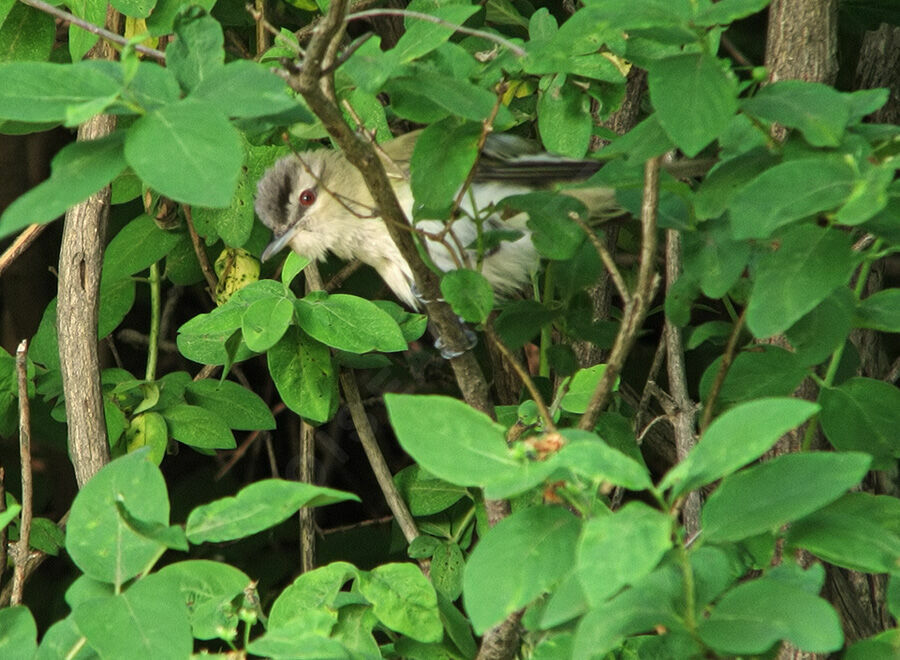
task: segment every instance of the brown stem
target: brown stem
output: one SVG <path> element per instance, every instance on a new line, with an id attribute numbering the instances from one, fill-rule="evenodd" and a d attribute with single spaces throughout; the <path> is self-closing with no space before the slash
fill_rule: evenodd
<path id="1" fill-rule="evenodd" d="M 595 249 L 614 283 L 619 294 L 626 306 L 630 301 L 631 297 L 624 280 L 610 252 L 599 238 L 586 222 L 576 213 L 572 213 L 569 217 L 585 232 Z"/>
<path id="2" fill-rule="evenodd" d="M 209 261 L 201 239 L 196 230 L 193 221 L 191 207 L 184 204 L 183 208 L 193 247 L 203 274 L 207 282 L 208 288 L 208 292 L 213 302 L 215 302 L 215 294 L 217 287 L 217 279 L 213 269 Z"/>
<path id="3" fill-rule="evenodd" d="M 736 354 L 737 343 L 744 325 L 746 313 L 746 307 L 736 322 L 728 339 L 723 357 L 704 406 L 700 424 L 700 431 L 702 435 L 712 420 L 713 411 L 726 376 Z"/>
<path id="4" fill-rule="evenodd" d="M 556 428 L 552 418 L 552 415 L 530 375 L 512 352 L 495 333 L 492 323 L 488 322 L 484 327 L 484 333 L 516 373 L 531 395 L 543 420 L 544 429 L 549 432 L 555 432 Z"/>
<path id="5" fill-rule="evenodd" d="M 20 233 L 9 247 L 0 256 L 0 276 L 21 254 L 25 252 L 38 237 L 48 225 L 46 224 L 32 224 Z"/>
<path id="6" fill-rule="evenodd" d="M 684 459 L 696 443 L 696 437 L 694 427 L 696 415 L 696 406 L 688 394 L 683 342 L 681 329 L 666 318 L 664 329 L 667 371 L 670 394 L 675 408 L 672 423 L 675 436 L 676 454 L 679 461 Z M 668 229 L 666 233 L 666 291 L 668 292 L 681 273 L 681 244 L 680 235 L 676 230 Z M 682 518 L 686 532 L 690 535 L 696 533 L 700 527 L 700 495 L 698 491 L 691 491 L 684 504 Z"/>
<path id="7" fill-rule="evenodd" d="M 585 430 L 592 430 L 596 424 L 597 419 L 610 400 L 615 382 L 621 372 L 650 304 L 658 283 L 658 278 L 655 274 L 655 257 L 657 241 L 656 232 L 659 195 L 659 176 L 661 157 L 655 157 L 645 163 L 645 178 L 641 214 L 641 224 L 642 230 L 640 263 L 636 288 L 629 302 L 625 307 L 625 312 L 603 375 L 595 390 L 588 408 L 580 420 L 578 427 Z"/>
<path id="8" fill-rule="evenodd" d="M 83 202 L 69 209 L 65 217 L 59 263 L 57 324 L 62 381 L 64 390 L 70 454 L 79 487 L 83 486 L 94 474 L 110 460 L 100 382 L 100 369 L 98 351 L 98 309 L 102 259 L 110 199 L 110 187 L 106 186 Z M 111 134 L 115 127 L 115 116 L 97 115 L 81 126 L 78 132 L 78 140 L 92 140 Z"/>
<path id="9" fill-rule="evenodd" d="M 340 381 L 349 410 L 363 448 L 387 503 L 408 543 L 410 543 L 419 536 L 419 531 L 411 514 L 395 485 L 389 468 L 379 447 L 361 399 L 354 373 L 348 369 L 342 369 L 340 376 Z"/>
<path id="10" fill-rule="evenodd" d="M 30 425 L 30 408 L 28 394 L 27 361 L 27 340 L 22 339 L 17 349 L 15 360 L 18 384 L 19 414 L 19 446 L 21 466 L 22 498 L 20 521 L 20 537 L 16 547 L 12 594 L 10 603 L 13 607 L 22 603 L 25 577 L 25 567 L 28 560 L 32 518 L 33 514 L 33 496 Z"/>

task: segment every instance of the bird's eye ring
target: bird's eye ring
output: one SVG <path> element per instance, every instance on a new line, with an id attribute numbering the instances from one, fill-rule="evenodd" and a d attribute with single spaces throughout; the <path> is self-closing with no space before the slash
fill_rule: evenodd
<path id="1" fill-rule="evenodd" d="M 301 206 L 311 206 L 316 200 L 316 193 L 311 189 L 304 189 L 300 194 L 298 199 Z"/>

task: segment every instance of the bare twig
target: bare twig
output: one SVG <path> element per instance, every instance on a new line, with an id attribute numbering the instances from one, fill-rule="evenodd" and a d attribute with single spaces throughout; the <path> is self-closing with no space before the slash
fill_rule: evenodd
<path id="1" fill-rule="evenodd" d="M 614 385 L 622 369 L 646 314 L 659 282 L 659 277 L 655 273 L 655 264 L 657 240 L 656 234 L 659 193 L 659 176 L 661 157 L 657 157 L 647 161 L 645 165 L 645 178 L 641 214 L 641 224 L 642 230 L 640 263 L 636 288 L 629 303 L 625 306 L 624 315 L 609 358 L 606 369 L 595 390 L 587 410 L 579 421 L 579 429 L 592 430 L 596 424 L 597 419 L 610 400 Z"/>
<path id="2" fill-rule="evenodd" d="M 28 249 L 48 225 L 46 224 L 32 224 L 20 233 L 9 247 L 0 256 L 0 275 L 23 253 Z"/>
<path id="3" fill-rule="evenodd" d="M 343 369 L 340 375 L 341 384 L 354 424 L 371 467 L 388 504 L 406 540 L 410 543 L 420 535 L 413 518 L 394 483 L 390 471 L 379 447 L 361 399 L 355 376 L 351 370 Z"/>
<path id="4" fill-rule="evenodd" d="M 228 459 L 217 472 L 214 477 L 214 480 L 218 481 L 228 474 L 228 473 L 243 457 L 250 448 L 264 431 L 252 431 L 236 449 L 232 451 Z M 272 409 L 272 415 L 276 416 L 285 410 L 287 406 L 282 402 L 278 402 Z"/>
<path id="5" fill-rule="evenodd" d="M 28 394 L 27 363 L 27 353 L 28 341 L 23 339 L 18 346 L 15 360 L 18 384 L 19 414 L 19 446 L 21 466 L 22 495 L 20 521 L 20 536 L 16 547 L 12 594 L 10 603 L 13 607 L 22 603 L 25 577 L 25 567 L 28 562 L 31 527 L 33 512 L 33 496 L 30 425 L 30 410 Z"/>
<path id="6" fill-rule="evenodd" d="M 362 11 L 348 15 L 345 20 L 348 22 L 368 18 L 386 16 L 400 16 L 434 23 L 452 29 L 456 32 L 486 39 L 507 48 L 517 56 L 523 57 L 527 54 L 524 49 L 512 42 L 496 34 L 462 26 L 426 13 L 402 9 L 382 8 Z"/>
<path id="7" fill-rule="evenodd" d="M 690 398 L 688 390 L 681 329 L 666 317 L 664 331 L 667 358 L 666 360 L 669 389 L 675 408 L 672 423 L 675 436 L 676 454 L 679 461 L 684 459 L 697 442 L 694 427 L 697 407 Z M 666 287 L 667 293 L 681 274 L 681 248 L 680 235 L 676 230 L 668 229 L 666 233 Z M 700 495 L 698 491 L 693 491 L 688 494 L 683 507 L 683 524 L 688 534 L 694 534 L 700 527 Z"/>
<path id="8" fill-rule="evenodd" d="M 552 415 L 530 375 L 512 352 L 495 333 L 491 322 L 487 322 L 484 327 L 485 334 L 520 378 L 532 397 L 543 420 L 544 431 L 552 432 L 556 430 Z"/>
<path id="9" fill-rule="evenodd" d="M 600 239 L 582 218 L 576 212 L 568 215 L 587 235 L 599 256 L 614 283 L 619 294 L 626 306 L 630 301 L 631 297 L 623 278 L 612 256 L 609 251 Z"/>
<path id="10" fill-rule="evenodd" d="M 208 286 L 208 292 L 213 302 L 215 302 L 215 294 L 217 286 L 217 279 L 213 269 L 208 259 L 202 242 L 195 228 L 192 217 L 191 207 L 188 205 L 183 205 L 184 212 L 195 253 Z"/>
<path id="11" fill-rule="evenodd" d="M 700 431 L 702 434 L 711 422 L 714 409 L 727 373 L 735 357 L 737 345 L 745 320 L 746 312 L 746 307 L 735 324 L 729 337 L 723 357 L 704 406 L 700 424 Z"/>
<path id="12" fill-rule="evenodd" d="M 129 45 L 129 40 L 120 35 L 77 17 L 42 0 L 21 0 L 23 3 L 101 37 L 109 42 L 125 46 Z M 161 62 L 165 62 L 166 55 L 161 51 L 138 44 L 132 44 L 134 50 L 151 57 Z"/>

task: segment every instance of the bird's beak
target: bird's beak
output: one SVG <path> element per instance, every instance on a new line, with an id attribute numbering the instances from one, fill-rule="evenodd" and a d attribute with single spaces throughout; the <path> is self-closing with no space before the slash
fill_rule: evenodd
<path id="1" fill-rule="evenodd" d="M 295 225 L 286 229 L 282 235 L 276 237 L 272 242 L 270 242 L 261 255 L 261 261 L 264 262 L 281 251 L 289 242 L 297 230 L 297 225 Z"/>

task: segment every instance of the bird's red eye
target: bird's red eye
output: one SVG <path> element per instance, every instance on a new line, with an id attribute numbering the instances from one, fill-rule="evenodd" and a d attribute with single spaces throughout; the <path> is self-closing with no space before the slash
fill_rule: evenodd
<path id="1" fill-rule="evenodd" d="M 300 193 L 299 198 L 299 202 L 301 206 L 311 206 L 316 200 L 316 194 L 313 190 L 309 189 L 305 189 Z"/>

